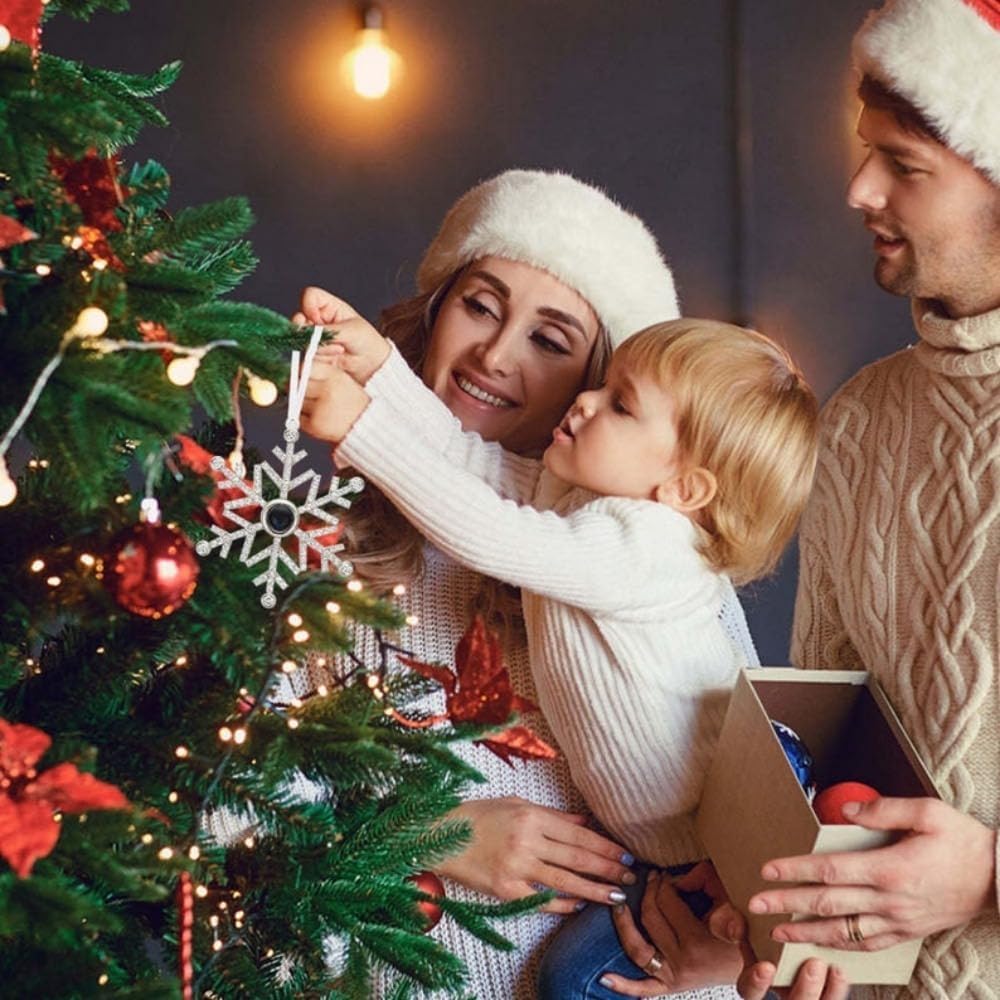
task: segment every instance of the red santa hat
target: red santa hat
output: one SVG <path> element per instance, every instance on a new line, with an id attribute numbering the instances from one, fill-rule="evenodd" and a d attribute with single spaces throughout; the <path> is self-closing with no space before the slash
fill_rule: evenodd
<path id="1" fill-rule="evenodd" d="M 1000 186 L 1000 0 L 887 0 L 881 9 L 870 13 L 854 39 L 853 49 L 856 66 L 912 103 L 939 132 L 953 151 L 966 158 Z"/>

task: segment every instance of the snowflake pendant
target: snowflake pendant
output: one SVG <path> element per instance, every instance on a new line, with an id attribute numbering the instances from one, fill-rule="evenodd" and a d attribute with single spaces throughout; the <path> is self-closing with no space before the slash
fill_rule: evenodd
<path id="1" fill-rule="evenodd" d="M 276 446 L 272 452 L 282 462 L 280 475 L 265 461 L 254 466 L 250 484 L 219 455 L 212 458 L 210 465 L 225 476 L 224 488 L 238 491 L 244 495 L 223 504 L 223 511 L 227 518 L 240 527 L 230 531 L 212 524 L 215 539 L 198 541 L 195 549 L 202 557 L 217 548 L 222 558 L 227 556 L 234 542 L 243 541 L 239 560 L 249 567 L 267 560 L 267 569 L 252 581 L 256 585 L 266 584 L 260 600 L 264 608 L 270 609 L 276 606 L 275 588 L 284 589 L 289 585 L 278 569 L 282 565 L 294 575 L 304 572 L 308 569 L 307 556 L 310 550 L 319 554 L 323 573 L 333 568 L 344 577 L 354 572 L 352 564 L 336 555 L 345 548 L 339 541 L 326 545 L 319 540 L 339 524 L 339 518 L 323 509 L 331 504 L 347 509 L 352 501 L 347 498 L 363 489 L 363 480 L 356 476 L 344 483 L 334 475 L 328 494 L 318 497 L 320 475 L 309 469 L 292 478 L 292 470 L 307 454 L 305 450 L 294 450 L 299 435 L 297 420 L 287 420 L 283 436 L 286 443 L 283 449 Z M 269 501 L 264 497 L 262 488 L 264 473 L 279 488 L 279 496 Z M 298 541 L 298 559 L 293 559 L 283 546 L 284 540 L 293 534 Z M 291 491 L 308 482 L 306 499 L 299 502 L 290 497 Z M 321 521 L 320 526 L 306 530 L 301 523 L 304 515 Z M 254 553 L 254 542 L 260 534 L 268 536 L 271 542 Z M 257 508 L 256 520 L 247 519 L 238 511 L 250 507 Z"/>

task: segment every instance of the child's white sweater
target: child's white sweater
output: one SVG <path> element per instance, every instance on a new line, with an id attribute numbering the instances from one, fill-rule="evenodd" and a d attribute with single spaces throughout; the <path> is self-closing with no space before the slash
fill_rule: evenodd
<path id="1" fill-rule="evenodd" d="M 728 691 L 745 656 L 739 653 L 718 619 L 728 580 L 711 570 L 696 550 L 696 529 L 689 519 L 660 503 L 596 495 L 558 483 L 537 460 L 518 457 L 461 430 L 460 424 L 394 352 L 368 385 L 373 400 L 337 450 L 338 462 L 352 465 L 382 489 L 425 536 L 450 557 L 476 571 L 521 587 L 531 663 L 540 706 L 570 766 L 573 779 L 602 825 L 639 857 L 666 866 L 702 856 L 691 818 L 713 752 Z"/>

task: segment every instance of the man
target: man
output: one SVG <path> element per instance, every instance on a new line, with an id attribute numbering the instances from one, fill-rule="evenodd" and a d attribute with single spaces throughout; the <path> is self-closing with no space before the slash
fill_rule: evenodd
<path id="1" fill-rule="evenodd" d="M 750 910 L 814 915 L 814 919 L 778 925 L 775 938 L 867 950 L 926 937 L 910 986 L 876 989 L 872 995 L 902 998 L 1000 998 L 1000 918 L 997 911 L 997 828 L 1000 824 L 1000 310 L 1000 0 L 889 0 L 860 30 L 853 43 L 864 105 L 857 129 L 867 152 L 847 192 L 874 237 L 875 281 L 892 294 L 909 297 L 919 343 L 863 369 L 836 394 L 824 411 L 824 434 L 815 490 L 803 523 L 792 659 L 803 668 L 867 668 L 878 678 L 940 790 L 942 800 L 889 798 L 844 808 L 852 821 L 865 826 L 904 834 L 889 847 L 867 852 L 777 860 L 764 867 L 765 878 L 823 884 L 759 893 Z"/>

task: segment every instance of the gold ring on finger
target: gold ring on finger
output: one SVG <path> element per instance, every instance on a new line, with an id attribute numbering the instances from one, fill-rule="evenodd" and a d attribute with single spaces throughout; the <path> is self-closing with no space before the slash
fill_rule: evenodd
<path id="1" fill-rule="evenodd" d="M 663 966 L 663 957 L 662 953 L 655 949 L 649 960 L 642 966 L 642 970 L 649 976 L 655 976 Z"/>
<path id="2" fill-rule="evenodd" d="M 846 916 L 847 932 L 849 941 L 853 943 L 860 943 L 864 941 L 865 936 L 860 926 L 860 915 L 856 913 Z"/>

